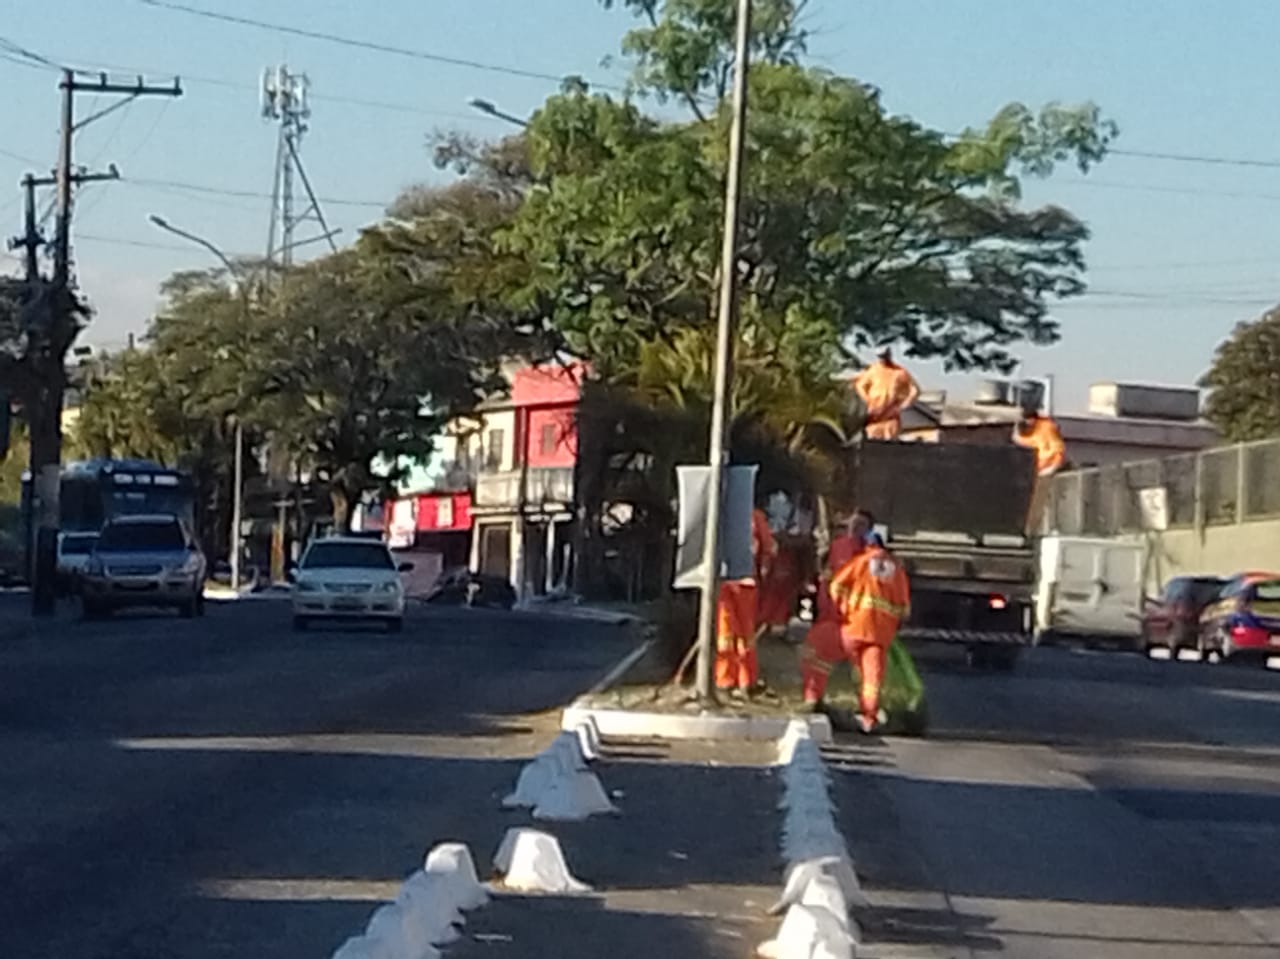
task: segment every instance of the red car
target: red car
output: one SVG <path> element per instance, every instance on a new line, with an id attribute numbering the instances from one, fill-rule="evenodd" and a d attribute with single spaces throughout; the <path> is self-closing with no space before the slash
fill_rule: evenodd
<path id="1" fill-rule="evenodd" d="M 1166 585 L 1162 595 L 1156 599 L 1149 599 L 1143 613 L 1141 628 L 1142 647 L 1149 650 L 1154 647 L 1168 647 L 1176 658 L 1179 649 L 1198 649 L 1202 652 L 1209 652 L 1199 643 L 1201 614 L 1208 605 L 1217 600 L 1226 581 L 1218 577 L 1185 576 L 1172 578 Z"/>
<path id="2" fill-rule="evenodd" d="M 1223 586 L 1218 597 L 1201 615 L 1199 631 L 1201 646 L 1212 655 L 1216 652 L 1224 661 L 1237 657 L 1264 660 L 1273 656 L 1280 656 L 1280 572 L 1249 572 L 1237 575 Z"/>

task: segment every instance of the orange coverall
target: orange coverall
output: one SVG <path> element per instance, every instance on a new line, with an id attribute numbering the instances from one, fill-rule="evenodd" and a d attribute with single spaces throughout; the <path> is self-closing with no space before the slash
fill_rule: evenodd
<path id="1" fill-rule="evenodd" d="M 919 388 L 914 379 L 904 368 L 890 360 L 881 358 L 855 376 L 852 385 L 866 407 L 867 413 L 866 436 L 871 439 L 892 440 L 899 436 L 901 428 L 901 412 L 919 396 Z"/>
<path id="2" fill-rule="evenodd" d="M 776 544 L 764 512 L 756 508 L 752 515 L 752 552 L 755 559 L 755 575 L 751 578 L 721 582 L 717 606 L 717 642 L 715 669 L 717 688 L 748 690 L 757 684 L 759 677 L 758 658 L 756 648 L 757 622 L 757 582 L 762 579 L 776 550 Z"/>
<path id="3" fill-rule="evenodd" d="M 811 630 L 802 665 L 805 701 L 815 703 L 822 699 L 833 666 L 842 659 L 848 659 L 860 674 L 860 711 L 865 720 L 873 724 L 877 718 L 887 650 L 909 610 L 909 583 L 903 566 L 883 547 L 872 545 L 856 555 L 837 572 L 828 588 L 840 619 L 818 624 Z"/>
<path id="4" fill-rule="evenodd" d="M 1065 462 L 1065 444 L 1058 426 L 1050 416 L 1034 415 L 1025 425 L 1021 423 L 1014 427 L 1013 440 L 1017 444 L 1035 451 L 1037 475 L 1044 476 L 1057 471 Z"/>

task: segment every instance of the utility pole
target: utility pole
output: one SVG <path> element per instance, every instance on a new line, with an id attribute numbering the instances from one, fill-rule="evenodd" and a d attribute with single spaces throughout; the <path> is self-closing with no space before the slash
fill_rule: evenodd
<path id="1" fill-rule="evenodd" d="M 750 0 L 738 0 L 733 96 L 720 272 L 720 289 L 714 373 L 714 390 L 709 445 L 709 479 L 704 540 L 704 576 L 698 623 L 697 695 L 705 704 L 714 702 L 713 667 L 715 652 L 716 613 L 720 578 L 720 527 L 725 481 L 726 444 L 731 408 L 732 358 L 737 309 L 737 265 L 740 199 L 747 107 L 747 80 L 752 8 Z"/>
<path id="2" fill-rule="evenodd" d="M 31 333 L 28 350 L 37 386 L 27 406 L 31 445 L 30 471 L 38 510 L 38 527 L 35 535 L 32 592 L 34 615 L 51 615 L 55 608 L 54 578 L 56 570 L 56 549 L 60 518 L 61 418 L 66 377 L 65 358 L 80 329 L 71 275 L 72 185 L 93 180 L 119 178 L 114 166 L 107 174 L 86 174 L 73 167 L 73 139 L 76 131 L 141 96 L 181 96 L 179 80 L 165 86 L 145 84 L 140 76 L 132 83 L 113 83 L 105 73 L 83 79 L 84 74 L 65 68 L 59 86 L 62 93 L 59 151 L 54 183 L 56 190 L 56 222 L 53 281 L 38 325 Z M 115 103 L 77 123 L 75 119 L 75 95 L 81 92 L 122 97 Z"/>

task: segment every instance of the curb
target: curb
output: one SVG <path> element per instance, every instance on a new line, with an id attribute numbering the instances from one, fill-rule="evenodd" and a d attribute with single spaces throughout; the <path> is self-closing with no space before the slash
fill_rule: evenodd
<path id="1" fill-rule="evenodd" d="M 800 718 L 788 716 L 725 716 L 708 713 L 689 715 L 593 707 L 579 699 L 563 711 L 561 729 L 569 731 L 584 723 L 593 723 L 603 737 L 698 740 L 776 741 L 782 738 L 793 723 L 806 723 L 810 739 L 821 746 L 833 742 L 832 729 L 829 719 L 822 715 Z"/>

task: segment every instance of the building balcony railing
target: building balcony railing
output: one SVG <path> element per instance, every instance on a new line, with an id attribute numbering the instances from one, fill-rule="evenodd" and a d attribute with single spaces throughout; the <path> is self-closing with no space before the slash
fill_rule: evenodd
<path id="1" fill-rule="evenodd" d="M 529 467 L 527 471 L 515 470 L 479 474 L 476 479 L 474 504 L 478 508 L 505 508 L 518 509 L 522 502 L 528 508 L 537 508 L 548 505 L 568 506 L 573 502 L 573 467 Z M 523 498 L 521 492 L 522 479 L 525 485 Z"/>

